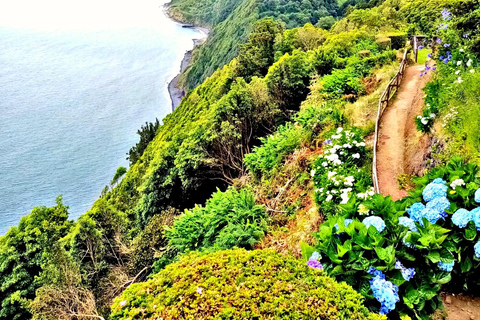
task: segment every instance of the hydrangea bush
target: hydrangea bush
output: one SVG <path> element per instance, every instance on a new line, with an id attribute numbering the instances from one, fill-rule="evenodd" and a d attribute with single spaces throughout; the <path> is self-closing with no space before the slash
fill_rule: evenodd
<path id="1" fill-rule="evenodd" d="M 463 31 L 455 26 L 458 22 L 457 18 L 453 16 L 451 12 L 444 8 L 441 12 L 441 19 L 435 32 L 430 35 L 431 41 L 430 46 L 435 48 L 433 53 L 429 55 L 430 65 L 425 66 L 425 71 L 420 74 L 420 77 L 431 71 L 440 70 L 441 78 L 437 77 L 432 83 L 427 84 L 425 91 L 425 107 L 421 115 L 417 116 L 415 120 L 418 130 L 424 133 L 429 133 L 438 114 L 441 110 L 441 103 L 438 92 L 441 90 L 440 85 L 445 86 L 447 82 L 451 79 L 453 83 L 448 83 L 457 86 L 463 82 L 470 75 L 476 73 L 478 62 L 475 54 L 471 53 L 472 41 L 468 33 L 463 33 Z M 448 122 L 455 121 L 456 110 L 446 110 L 445 116 Z M 448 126 L 447 122 L 444 127 Z"/>
<path id="2" fill-rule="evenodd" d="M 315 199 L 325 213 L 329 214 L 336 213 L 338 204 L 346 204 L 352 199 L 360 198 L 367 199 L 374 195 L 370 174 L 364 169 L 359 169 L 365 162 L 367 157 L 365 143 L 359 129 L 355 128 L 347 129 L 340 127 L 327 134 L 327 138 L 324 144 L 324 154 L 315 161 L 311 172 L 316 190 L 315 195 Z"/>
<path id="3" fill-rule="evenodd" d="M 480 182 L 477 177 L 479 169 L 476 165 L 466 164 L 459 158 L 454 158 L 448 165 L 434 170 L 423 177 L 415 178 L 416 187 L 407 198 L 394 202 L 391 198 L 377 195 L 358 204 L 358 198 L 341 206 L 341 213 L 332 217 L 320 227 L 319 232 L 314 234 L 319 243 L 313 248 L 302 243 L 304 255 L 309 258 L 315 250 L 319 253 L 316 260 L 321 264 L 325 272 L 339 281 L 344 281 L 352 286 L 366 298 L 366 304 L 371 310 L 385 314 L 394 319 L 407 315 L 413 318 L 426 319 L 442 304 L 439 295 L 442 286 L 448 285 L 452 291 L 477 290 L 480 286 L 480 242 L 477 233 L 480 229 Z M 370 214 L 367 218 L 358 211 L 360 205 L 368 210 Z"/>

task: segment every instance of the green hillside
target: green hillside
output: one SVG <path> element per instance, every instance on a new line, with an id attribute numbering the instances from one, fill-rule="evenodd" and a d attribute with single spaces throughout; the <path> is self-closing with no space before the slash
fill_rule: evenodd
<path id="1" fill-rule="evenodd" d="M 197 62 L 204 57 L 214 72 L 210 76 L 198 70 L 200 84 L 191 90 L 178 108 L 159 123 L 147 124 L 139 130 L 140 142 L 132 148 L 128 172 L 120 168 L 93 207 L 76 221 L 68 221 L 68 209 L 59 198 L 54 208 L 38 207 L 0 239 L 0 319 L 298 319 L 444 319 L 440 291 L 478 295 L 480 259 L 480 190 L 478 145 L 479 47 L 480 34 L 476 22 L 480 12 L 478 0 L 452 1 L 387 0 L 380 3 L 362 2 L 346 10 L 348 14 L 327 30 L 312 25 L 322 16 L 310 7 L 335 10 L 323 4 L 272 1 L 259 4 L 248 1 L 177 1 L 170 8 L 177 18 L 225 30 L 223 36 L 197 50 Z M 410 132 L 399 139 L 404 145 L 379 144 L 378 149 L 405 150 L 403 173 L 392 182 L 406 194 L 397 200 L 374 192 L 372 172 L 375 125 L 380 98 L 398 69 L 406 49 L 408 67 L 404 81 L 415 81 L 426 89 L 399 85 L 399 90 L 419 90 L 406 117 Z M 415 34 L 426 35 L 418 48 L 425 64 L 415 64 L 409 39 Z M 241 43 L 230 59 L 213 53 Z M 241 20 L 252 24 L 241 31 L 232 27 Z M 234 30 L 246 35 L 243 40 L 231 36 Z M 390 109 L 400 95 L 401 91 L 391 99 Z M 223 66 L 217 70 L 209 56 Z M 382 165 L 390 171 L 393 160 Z"/>
<path id="2" fill-rule="evenodd" d="M 319 0 L 307 1 L 291 0 L 287 1 L 281 0 L 258 1 L 254 0 L 225 0 L 219 1 L 203 0 L 199 1 L 183 0 L 172 0 L 169 11 L 175 19 L 189 23 L 210 28 L 211 32 L 205 44 L 194 50 L 192 66 L 185 71 L 180 80 L 180 85 L 192 89 L 202 82 L 216 70 L 226 64 L 238 54 L 238 45 L 245 42 L 255 22 L 262 18 L 269 17 L 275 17 L 278 21 L 282 21 L 287 29 L 302 26 L 308 23 L 317 24 L 320 18 L 337 15 L 337 9 L 336 0 Z"/>

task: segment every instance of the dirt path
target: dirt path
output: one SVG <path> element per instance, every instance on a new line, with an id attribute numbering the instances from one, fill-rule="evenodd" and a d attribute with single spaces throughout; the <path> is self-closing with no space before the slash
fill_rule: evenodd
<path id="1" fill-rule="evenodd" d="M 380 192 L 384 195 L 391 195 L 394 200 L 403 198 L 408 192 L 399 189 L 397 178 L 401 173 L 416 174 L 422 174 L 425 167 L 426 156 L 430 147 L 427 135 L 420 134 L 416 128 L 415 117 L 422 113 L 424 105 L 424 93 L 422 89 L 431 78 L 431 74 L 420 78 L 419 73 L 423 70 L 423 65 L 415 65 L 407 68 L 405 76 L 395 98 L 385 111 L 380 122 L 379 142 L 377 152 L 377 170 Z M 445 311 L 437 314 L 433 319 L 437 320 L 480 320 L 480 299 L 461 295 L 442 294 L 442 299 L 444 303 Z"/>
<path id="2" fill-rule="evenodd" d="M 380 121 L 379 142 L 377 152 L 377 170 L 380 193 L 384 195 L 390 195 L 395 200 L 402 198 L 407 195 L 407 192 L 399 189 L 397 178 L 400 174 L 405 173 L 407 153 L 411 145 L 407 144 L 418 135 L 415 125 L 414 118 L 416 115 L 421 114 L 423 107 L 423 101 L 424 93 L 422 90 L 427 82 L 429 77 L 420 77 L 419 75 L 423 69 L 423 65 L 415 65 L 407 68 L 402 82 L 395 98 L 385 111 Z M 421 155 L 418 161 L 423 161 Z"/>

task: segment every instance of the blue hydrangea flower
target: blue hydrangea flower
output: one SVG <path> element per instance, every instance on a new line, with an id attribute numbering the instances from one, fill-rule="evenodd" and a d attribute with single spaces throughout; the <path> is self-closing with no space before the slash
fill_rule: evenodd
<path id="1" fill-rule="evenodd" d="M 319 261 L 315 260 L 308 260 L 307 265 L 308 266 L 311 268 L 321 270 L 323 270 L 323 266 Z"/>
<path id="2" fill-rule="evenodd" d="M 421 221 L 422 219 L 421 220 L 422 215 L 421 214 L 424 209 L 425 209 L 425 205 L 423 203 L 417 202 L 418 203 L 414 203 L 410 208 L 406 209 L 410 216 L 410 218 L 417 222 Z"/>
<path id="3" fill-rule="evenodd" d="M 443 212 L 434 209 L 428 208 L 427 208 L 422 211 L 421 215 L 427 219 L 431 224 L 435 224 L 438 220 L 445 218 L 447 215 L 444 210 Z M 422 218 L 419 222 L 423 227 L 423 219 Z"/>
<path id="4" fill-rule="evenodd" d="M 437 264 L 440 269 L 447 272 L 451 272 L 453 269 L 455 262 L 447 263 L 441 262 L 441 261 Z"/>
<path id="5" fill-rule="evenodd" d="M 403 278 L 407 281 L 409 281 L 415 274 L 416 273 L 414 268 L 405 268 L 401 262 L 397 260 L 394 268 L 400 270 Z"/>
<path id="6" fill-rule="evenodd" d="M 422 194 L 423 195 L 423 199 L 427 202 L 429 202 L 436 198 L 445 197 L 446 197 L 448 188 L 446 185 L 439 183 L 434 183 L 432 182 L 425 187 Z"/>
<path id="7" fill-rule="evenodd" d="M 446 210 L 450 208 L 450 204 L 449 200 L 445 197 L 438 197 L 440 198 L 436 198 L 431 201 L 427 203 L 426 208 L 432 209 L 436 210 L 440 212 L 444 212 Z"/>
<path id="8" fill-rule="evenodd" d="M 345 227 L 347 227 L 354 221 L 351 219 L 345 219 L 344 221 Z"/>
<path id="9" fill-rule="evenodd" d="M 368 271 L 367 272 L 372 275 L 376 277 L 381 277 L 379 278 L 385 279 L 385 275 L 379 270 L 373 267 L 369 267 Z"/>
<path id="10" fill-rule="evenodd" d="M 472 210 L 471 209 L 472 219 L 473 220 L 478 231 L 479 229 L 480 231 L 480 207 L 478 207 Z"/>
<path id="11" fill-rule="evenodd" d="M 468 222 L 472 220 L 473 216 L 471 212 L 465 209 L 458 209 L 452 216 L 452 222 L 457 226 L 461 228 L 465 228 L 467 226 Z"/>
<path id="12" fill-rule="evenodd" d="M 316 251 L 314 252 L 313 252 L 309 259 L 310 260 L 317 260 L 317 261 L 321 259 L 321 255 Z"/>
<path id="13" fill-rule="evenodd" d="M 446 181 L 441 178 L 437 178 L 435 179 L 430 183 L 435 184 L 444 184 L 445 186 L 446 182 Z M 442 56 L 441 56 L 442 58 L 444 57 Z"/>
<path id="14" fill-rule="evenodd" d="M 398 292 L 398 288 L 399 287 L 379 276 L 376 276 L 370 280 L 371 288 L 373 292 L 373 296 L 380 302 L 381 306 L 380 310 L 380 314 L 385 315 L 391 311 L 395 309 L 395 305 L 399 300 Z"/>
<path id="15" fill-rule="evenodd" d="M 478 258 L 480 258 L 480 241 L 479 241 L 475 244 L 474 248 L 475 252 L 475 256 Z"/>
<path id="16" fill-rule="evenodd" d="M 385 223 L 382 218 L 381 218 L 377 216 L 370 216 L 366 218 L 361 222 L 367 227 L 367 230 L 371 225 L 374 226 L 379 233 L 383 232 L 386 226 Z"/>
<path id="17" fill-rule="evenodd" d="M 480 203 L 480 188 L 478 189 L 477 189 L 474 195 L 474 198 L 475 202 Z"/>
<path id="18" fill-rule="evenodd" d="M 409 230 L 414 232 L 418 232 L 418 229 L 416 225 L 415 224 L 414 220 L 410 219 L 412 218 L 404 217 L 400 217 L 399 220 L 399 224 L 409 228 Z"/>

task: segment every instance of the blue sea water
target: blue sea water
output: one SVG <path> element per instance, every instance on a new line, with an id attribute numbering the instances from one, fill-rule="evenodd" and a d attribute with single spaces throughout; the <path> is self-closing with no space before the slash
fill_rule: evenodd
<path id="1" fill-rule="evenodd" d="M 162 8 L 164 1 L 140 0 L 87 0 L 83 1 L 57 0 L 16 0 L 9 3 L 0 2 L 0 235 L 19 222 L 35 206 L 53 206 L 58 195 L 63 195 L 64 203 L 69 206 L 70 218 L 75 218 L 88 210 L 111 179 L 118 166 L 127 166 L 126 153 L 138 140 L 137 130 L 147 121 L 161 119 L 172 110 L 167 88 L 168 83 L 178 72 L 184 52 L 193 47 L 192 39 L 204 37 L 196 30 L 183 28 L 165 16 Z"/>

